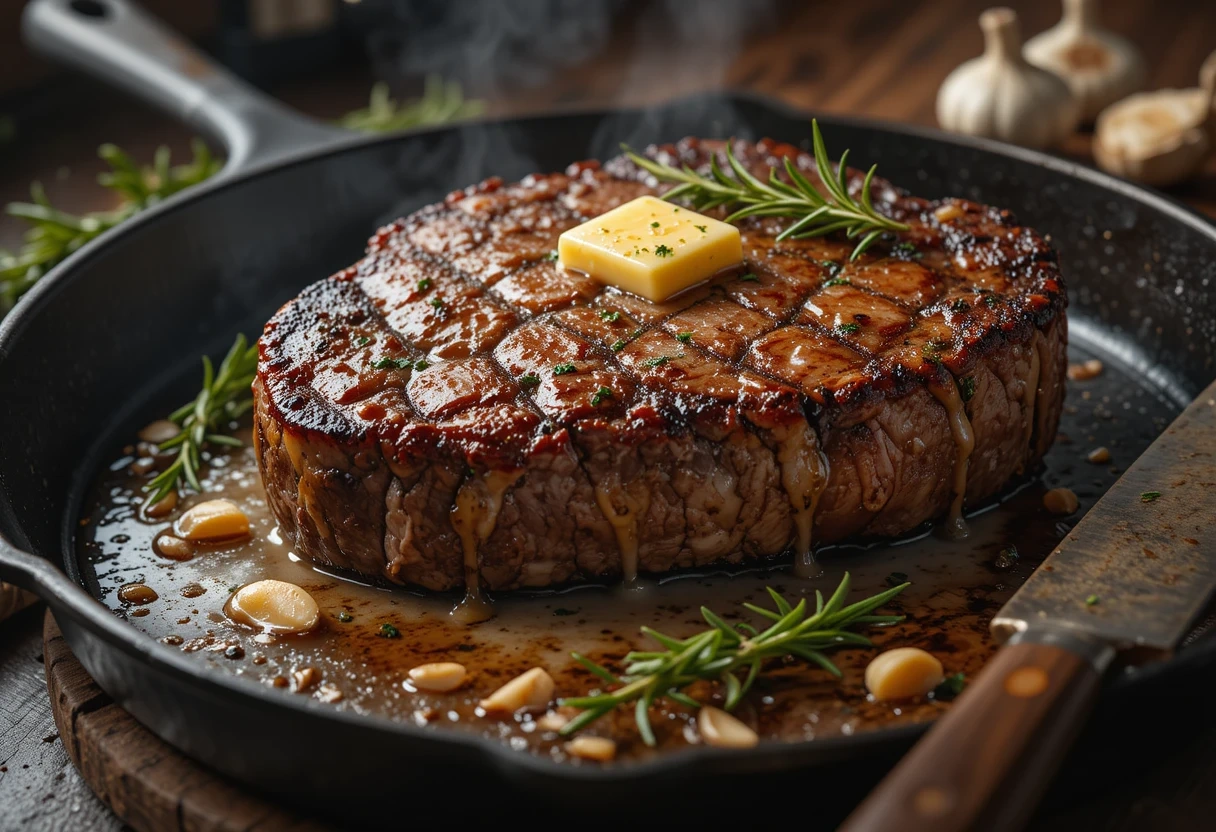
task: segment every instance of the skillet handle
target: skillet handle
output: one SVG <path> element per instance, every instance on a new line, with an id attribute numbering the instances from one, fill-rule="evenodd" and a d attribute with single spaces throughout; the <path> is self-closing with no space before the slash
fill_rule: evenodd
<path id="1" fill-rule="evenodd" d="M 31 0 L 23 11 L 23 39 L 38 52 L 105 81 L 132 94 L 219 140 L 227 150 L 226 174 L 342 141 L 351 134 L 300 115 L 237 78 L 127 0 Z"/>

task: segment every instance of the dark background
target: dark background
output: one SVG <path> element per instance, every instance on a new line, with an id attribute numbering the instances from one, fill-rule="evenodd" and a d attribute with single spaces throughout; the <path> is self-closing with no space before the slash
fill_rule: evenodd
<path id="1" fill-rule="evenodd" d="M 450 0 L 446 2 L 299 0 L 148 0 L 142 4 L 254 82 L 305 112 L 327 120 L 364 105 L 373 82 L 387 80 L 398 97 L 417 94 L 427 73 L 458 81 L 495 116 L 565 107 L 654 102 L 684 93 L 730 87 L 766 92 L 809 110 L 933 125 L 936 90 L 950 69 L 981 51 L 982 39 L 975 17 L 989 4 L 975 0 L 850 0 L 844 2 L 695 0 Z M 163 143 L 184 159 L 192 133 L 156 112 L 92 82 L 49 66 L 22 49 L 17 28 L 22 0 L 0 0 L 0 203 L 27 198 L 30 181 L 42 180 L 57 206 L 75 212 L 112 207 L 113 195 L 96 184 L 98 144 L 113 141 L 144 162 Z M 1035 821 L 1035 829 L 1191 830 L 1216 827 L 1216 725 L 1206 690 L 1193 689 L 1127 718 L 1140 729 L 1106 743 L 1114 756 L 1096 778 L 1083 776 L 1093 760 L 1076 760 Z M 0 623 L 0 828 L 119 828 L 119 822 L 98 803 L 69 764 L 50 720 L 41 660 L 41 608 Z M 1216 0 L 1107 0 L 1103 5 L 1105 24 L 1138 43 L 1150 65 L 1149 87 L 1195 86 L 1199 65 L 1216 44 Z M 1210 160 L 1205 173 L 1170 193 L 1216 216 L 1216 160 Z M 1027 35 L 1044 30 L 1060 17 L 1057 0 L 1013 1 Z M 0 249 L 19 244 L 22 224 L 0 216 Z M 1088 161 L 1089 137 L 1083 130 L 1058 151 Z M 1160 728 L 1158 740 L 1146 743 L 1145 721 Z"/>

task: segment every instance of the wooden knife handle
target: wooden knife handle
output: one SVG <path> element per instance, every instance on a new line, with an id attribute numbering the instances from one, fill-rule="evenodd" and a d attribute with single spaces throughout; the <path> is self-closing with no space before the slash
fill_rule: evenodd
<path id="1" fill-rule="evenodd" d="M 1080 728 L 1100 687 L 1101 673 L 1113 654 L 1112 649 L 1067 637 L 1051 643 L 1017 642 L 1002 648 L 947 713 L 898 764 L 840 828 L 846 832 L 962 832 L 968 830 L 1016 830 L 1023 827 Z"/>

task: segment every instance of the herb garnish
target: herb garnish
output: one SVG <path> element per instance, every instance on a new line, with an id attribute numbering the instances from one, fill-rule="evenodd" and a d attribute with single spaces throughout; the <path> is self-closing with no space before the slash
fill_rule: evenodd
<path id="1" fill-rule="evenodd" d="M 353 620 L 353 616 L 348 612 L 343 610 L 338 613 L 337 618 L 340 622 L 344 623 L 348 623 Z"/>
<path id="2" fill-rule="evenodd" d="M 892 253 L 906 255 L 913 259 L 919 259 L 924 256 L 918 249 L 915 244 L 909 241 L 905 241 L 896 245 L 892 248 Z"/>
<path id="3" fill-rule="evenodd" d="M 758 282 L 759 278 L 753 273 L 749 273 L 742 274 L 738 279 L 739 281 L 748 282 Z"/>
<path id="4" fill-rule="evenodd" d="M 689 343 L 692 341 L 693 335 L 691 332 L 681 332 L 675 335 L 676 339 L 682 343 Z"/>
<path id="5" fill-rule="evenodd" d="M 566 363 L 561 363 L 554 366 L 553 373 L 555 376 L 573 373 L 577 370 L 574 364 L 568 362 Z"/>
<path id="6" fill-rule="evenodd" d="M 728 144 L 727 160 L 732 176 L 723 171 L 715 155 L 711 159 L 710 176 L 702 176 L 688 167 L 676 168 L 638 155 L 627 146 L 622 147 L 633 162 L 662 181 L 681 183 L 662 196 L 668 200 L 686 199 L 699 212 L 726 205 L 737 208 L 725 220 L 730 223 L 751 215 L 798 218 L 777 237 L 777 241 L 820 236 L 837 231 L 845 231 L 850 239 L 863 235 L 849 258 L 856 259 L 885 232 L 908 230 L 909 226 L 879 214 L 872 205 L 871 184 L 877 166 L 872 166 L 864 178 L 860 203 L 848 194 L 847 150 L 841 157 L 835 176 L 817 122 L 812 120 L 812 136 L 816 168 L 827 195 L 821 194 L 787 157 L 783 164 L 789 183 L 781 181 L 776 169 L 771 169 L 767 183 L 753 176 L 736 158 Z"/>
<path id="7" fill-rule="evenodd" d="M 1150 503 L 1155 501 L 1162 496 L 1160 491 L 1148 491 L 1141 493 L 1140 498 L 1142 503 Z"/>
<path id="8" fill-rule="evenodd" d="M 547 256 L 549 261 L 557 261 L 559 258 L 559 252 L 555 249 L 551 250 Z"/>
<path id="9" fill-rule="evenodd" d="M 619 339 L 610 346 L 610 347 L 613 352 L 618 352 L 626 346 L 626 341 Z"/>
<path id="10" fill-rule="evenodd" d="M 402 358 L 397 358 L 383 357 L 374 361 L 371 366 L 375 369 L 383 370 L 388 369 L 406 369 L 411 367 L 413 363 L 410 359 Z"/>
<path id="11" fill-rule="evenodd" d="M 400 631 L 392 623 L 382 623 L 376 635 L 383 638 L 395 639 L 400 637 Z"/>
<path id="12" fill-rule="evenodd" d="M 940 701 L 950 701 L 957 697 L 964 690 L 966 683 L 965 673 L 958 672 L 945 677 L 932 692 L 933 699 Z"/>
<path id="13" fill-rule="evenodd" d="M 843 606 L 851 584 L 848 572 L 826 604 L 821 593 L 816 590 L 814 614 L 809 613 L 805 597 L 794 607 L 774 589 L 767 589 L 776 609 L 744 604 L 747 609 L 773 623 L 763 631 L 744 622 L 732 626 L 706 607 L 700 609 L 709 629 L 681 641 L 644 626 L 640 629 L 664 649 L 656 651 L 634 651 L 625 656 L 625 672 L 619 677 L 587 657 L 574 653 L 573 658 L 602 680 L 618 687 L 611 691 L 560 700 L 559 704 L 584 711 L 560 729 L 561 735 L 573 734 L 623 704 L 635 703 L 635 720 L 644 743 L 651 746 L 656 744 L 648 710 L 657 699 L 667 698 L 696 709 L 701 704 L 681 691 L 697 680 L 718 681 L 726 688 L 725 710 L 733 710 L 752 686 L 767 660 L 793 656 L 815 663 L 838 678 L 842 673 L 824 654 L 827 650 L 847 646 L 871 646 L 869 639 L 848 629 L 858 625 L 883 626 L 900 622 L 904 617 L 871 614 L 905 589 L 905 583 L 848 606 Z M 736 673 L 745 669 L 742 681 Z"/>
<path id="14" fill-rule="evenodd" d="M 659 228 L 661 224 L 657 221 L 655 221 L 650 224 L 650 227 L 655 228 Z"/>
<path id="15" fill-rule="evenodd" d="M 418 290 L 423 291 L 429 289 L 432 285 L 432 279 L 424 277 L 418 280 L 416 285 Z"/>
<path id="16" fill-rule="evenodd" d="M 528 373 L 519 377 L 518 381 L 521 386 L 528 387 L 539 385 L 540 379 L 538 375 L 534 373 Z"/>
<path id="17" fill-rule="evenodd" d="M 971 307 L 967 300 L 961 298 L 957 298 L 950 304 L 950 310 L 956 313 L 964 313 L 970 310 Z"/>
<path id="18" fill-rule="evenodd" d="M 969 376 L 959 380 L 959 387 L 961 398 L 963 402 L 969 402 L 975 394 L 976 388 L 976 382 L 974 377 Z"/>
<path id="19" fill-rule="evenodd" d="M 200 493 L 204 491 L 196 473 L 202 465 L 202 449 L 208 444 L 239 448 L 243 445 L 238 439 L 218 432 L 252 408 L 251 386 L 256 372 L 258 353 L 257 343 L 249 344 L 244 335 L 238 335 L 216 372 L 209 357 L 202 358 L 204 369 L 202 389 L 194 400 L 170 414 L 169 420 L 179 425 L 182 431 L 159 446 L 161 450 L 178 449 L 178 454 L 172 463 L 144 486 L 144 490 L 150 492 L 149 501 L 154 504 L 179 488 L 183 480 Z"/>
<path id="20" fill-rule="evenodd" d="M 364 336 L 360 336 L 355 339 L 355 345 L 361 347 L 371 342 L 371 338 Z"/>
<path id="21" fill-rule="evenodd" d="M 674 250 L 664 244 L 660 244 L 655 249 L 654 254 L 659 257 L 670 257 L 674 255 Z"/>
<path id="22" fill-rule="evenodd" d="M 835 326 L 836 331 L 843 334 L 852 334 L 857 332 L 860 330 L 860 326 L 855 323 L 842 323 Z"/>
<path id="23" fill-rule="evenodd" d="M 666 355 L 647 359 L 642 363 L 646 366 L 654 368 L 660 367 L 675 359 L 683 356 L 674 356 Z"/>
<path id="24" fill-rule="evenodd" d="M 603 400 L 614 397 L 614 391 L 610 388 L 602 385 L 591 398 L 591 402 L 592 406 L 598 406 Z"/>
<path id="25" fill-rule="evenodd" d="M 841 286 L 842 285 L 847 286 L 851 285 L 851 279 L 837 277 L 828 280 L 822 285 L 825 287 Z"/>
<path id="26" fill-rule="evenodd" d="M 707 226 L 705 225 L 694 225 L 694 227 L 703 233 L 707 233 Z"/>
<path id="27" fill-rule="evenodd" d="M 1091 594 L 1086 598 L 1085 603 L 1088 606 L 1094 606 L 1099 604 L 1101 600 L 1099 596 L 1095 594 Z"/>
<path id="28" fill-rule="evenodd" d="M 442 299 L 435 297 L 430 300 L 430 304 L 434 309 L 439 310 L 444 307 L 444 303 Z"/>
<path id="29" fill-rule="evenodd" d="M 620 318 L 620 311 L 613 311 L 601 310 L 598 314 L 601 319 L 610 323 L 616 323 Z"/>
<path id="30" fill-rule="evenodd" d="M 425 360 L 419 358 L 413 365 L 414 370 L 419 372 L 423 371 L 427 369 L 429 365 Z"/>

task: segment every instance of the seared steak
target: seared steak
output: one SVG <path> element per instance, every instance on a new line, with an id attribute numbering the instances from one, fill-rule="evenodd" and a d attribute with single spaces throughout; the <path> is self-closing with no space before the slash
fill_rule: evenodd
<path id="1" fill-rule="evenodd" d="M 957 199 L 927 202 L 876 179 L 872 191 L 879 210 L 912 226 L 849 263 L 853 243 L 842 238 L 775 242 L 784 222 L 768 219 L 741 223 L 747 269 L 657 305 L 560 269 L 550 256 L 562 231 L 660 186 L 625 159 L 574 164 L 564 174 L 536 175 L 511 186 L 491 179 L 379 230 L 361 262 L 308 288 L 279 311 L 264 329 L 257 384 L 255 438 L 269 502 L 296 552 L 321 564 L 431 589 L 536 587 L 792 554 L 802 561 L 812 546 L 853 536 L 895 536 L 992 496 L 1046 453 L 1062 406 L 1066 340 L 1065 293 L 1053 249 L 1005 211 Z M 736 146 L 737 156 L 764 177 L 787 155 L 814 181 L 814 160 L 793 146 L 764 141 Z M 703 169 L 722 143 L 688 139 L 648 153 Z"/>

